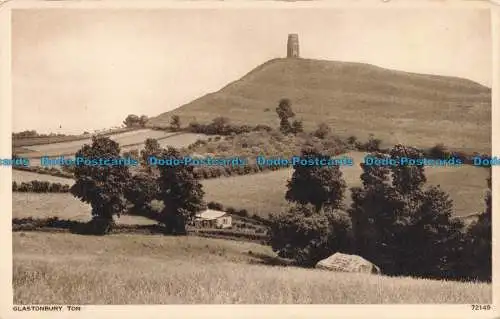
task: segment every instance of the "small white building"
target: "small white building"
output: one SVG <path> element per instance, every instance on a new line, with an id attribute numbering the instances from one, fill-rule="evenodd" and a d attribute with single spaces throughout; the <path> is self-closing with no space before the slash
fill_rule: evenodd
<path id="1" fill-rule="evenodd" d="M 202 228 L 232 228 L 232 219 L 230 215 L 225 212 L 209 209 L 198 213 L 197 213 L 194 221 L 195 227 Z"/>

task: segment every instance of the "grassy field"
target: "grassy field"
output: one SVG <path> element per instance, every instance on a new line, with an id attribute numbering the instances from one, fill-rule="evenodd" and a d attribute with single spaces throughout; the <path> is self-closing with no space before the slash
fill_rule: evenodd
<path id="1" fill-rule="evenodd" d="M 58 143 L 44 144 L 24 147 L 25 149 L 29 149 L 31 152 L 25 154 L 21 153 L 17 154 L 20 156 L 32 157 L 47 156 L 53 156 L 73 154 L 85 144 L 92 142 L 90 138 L 87 139 Z M 108 136 L 113 140 L 124 146 L 126 145 L 142 143 L 148 138 L 162 139 L 175 134 L 176 133 L 146 129 L 144 129 L 131 131 L 115 134 Z"/>
<path id="2" fill-rule="evenodd" d="M 165 148 L 169 146 L 173 147 L 178 148 L 186 147 L 200 139 L 201 140 L 210 138 L 206 134 L 186 133 L 181 133 L 183 134 L 178 134 L 166 137 L 158 140 L 160 147 Z M 144 148 L 144 143 L 138 145 L 128 146 L 122 147 L 122 151 L 130 151 L 135 149 L 140 150 Z M 142 142 L 146 141 L 144 139 Z"/>
<path id="3" fill-rule="evenodd" d="M 256 244 L 195 237 L 179 237 L 124 235 L 113 235 L 102 237 L 28 232 L 13 234 L 13 284 L 15 304 L 206 304 L 229 303 L 264 304 L 298 303 L 302 304 L 395 303 L 491 303 L 491 285 L 485 284 L 436 281 L 407 278 L 398 278 L 361 274 L 339 273 L 318 270 L 266 265 L 275 257 L 270 248 Z"/>
<path id="4" fill-rule="evenodd" d="M 274 110 L 281 98 L 289 98 L 297 118 L 302 120 L 307 131 L 315 129 L 319 123 L 324 122 L 330 125 L 336 135 L 344 138 L 353 135 L 364 141 L 371 132 L 385 143 L 381 146 L 387 147 L 399 143 L 425 148 L 441 142 L 458 150 L 491 153 L 491 89 L 465 79 L 432 75 L 417 74 L 385 69 L 366 64 L 304 59 L 274 59 L 263 64 L 236 81 L 229 84 L 217 92 L 206 95 L 174 110 L 150 119 L 147 125 L 160 126 L 168 125 L 172 115 L 179 115 L 184 124 L 194 120 L 205 123 L 218 116 L 228 117 L 232 123 L 251 125 L 263 124 L 277 127 L 280 123 Z"/>
<path id="5" fill-rule="evenodd" d="M 199 139 L 207 139 L 208 135 L 189 133 L 175 133 L 153 130 L 140 130 L 136 131 L 123 133 L 109 137 L 119 143 L 122 151 L 140 150 L 144 148 L 144 143 L 147 138 L 153 138 L 157 139 L 161 147 L 172 146 L 178 148 L 186 147 Z M 25 157 L 30 159 L 30 165 L 35 166 L 40 166 L 39 158 L 42 156 L 49 156 L 54 157 L 59 156 L 72 157 L 84 144 L 92 142 L 88 139 L 82 140 L 61 143 L 38 145 L 34 146 L 29 149 L 25 148 L 17 153 L 20 156 Z"/>
<path id="6" fill-rule="evenodd" d="M 239 209 L 247 209 L 250 214 L 256 214 L 264 217 L 282 210 L 287 206 L 284 196 L 286 189 L 286 184 L 293 171 L 288 169 L 251 175 L 216 178 L 202 181 L 206 194 L 205 200 L 219 202 L 227 207 L 232 206 Z M 484 194 L 486 187 L 487 170 L 466 165 L 461 167 L 426 167 L 426 173 L 428 180 L 428 185 L 441 185 L 442 189 L 448 193 L 454 202 L 455 211 L 457 216 L 465 216 L 475 212 L 484 211 Z M 13 200 L 14 217 L 37 217 L 41 214 L 45 217 L 56 216 L 62 218 L 73 218 L 81 215 L 86 216 L 90 215 L 88 206 L 83 207 L 80 202 L 69 194 L 43 194 L 13 193 Z M 361 182 L 359 178 L 362 171 L 357 163 L 361 162 L 365 154 L 361 152 L 351 152 L 347 154 L 354 159 L 355 166 L 342 166 L 343 175 L 349 187 L 360 186 Z M 15 170 L 13 170 L 13 180 L 20 182 L 34 179 L 55 181 L 65 184 L 73 185 L 73 180 Z M 345 205 L 351 205 L 350 191 L 346 191 Z"/>
<path id="7" fill-rule="evenodd" d="M 61 194 L 55 193 L 37 194 L 39 193 L 27 193 L 13 192 L 12 215 L 13 218 L 25 218 L 29 217 L 38 218 L 57 217 L 61 219 L 67 219 L 85 222 L 91 220 L 91 207 L 75 198 L 71 194 L 65 193 Z M 115 220 L 119 224 L 136 224 L 141 225 L 156 224 L 156 222 L 150 220 L 139 216 L 131 216 L 123 215 Z"/>
<path id="8" fill-rule="evenodd" d="M 88 140 L 88 135 L 81 134 L 81 135 L 52 136 L 35 137 L 23 138 L 12 138 L 12 144 L 14 148 L 20 148 L 24 146 L 31 146 L 45 144 L 66 142 L 82 140 Z M 100 135 L 105 136 L 136 130 L 136 128 L 120 128 L 118 129 L 112 129 L 106 132 L 98 134 Z"/>

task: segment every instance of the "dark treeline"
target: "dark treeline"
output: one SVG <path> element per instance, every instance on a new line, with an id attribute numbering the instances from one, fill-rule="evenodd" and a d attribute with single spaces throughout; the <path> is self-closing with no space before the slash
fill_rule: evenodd
<path id="1" fill-rule="evenodd" d="M 70 188 L 69 184 L 53 183 L 46 181 L 42 181 L 35 180 L 28 182 L 22 182 L 19 184 L 13 180 L 12 185 L 12 192 L 24 192 L 45 193 L 65 193 L 69 192 Z"/>
<path id="2" fill-rule="evenodd" d="M 44 134 L 39 133 L 35 130 L 27 130 L 19 132 L 15 133 L 12 133 L 12 138 L 15 139 L 29 138 L 44 137 L 49 137 L 60 136 L 58 137 L 65 136 L 70 136 L 72 135 L 68 135 L 59 133 L 54 133 Z"/>

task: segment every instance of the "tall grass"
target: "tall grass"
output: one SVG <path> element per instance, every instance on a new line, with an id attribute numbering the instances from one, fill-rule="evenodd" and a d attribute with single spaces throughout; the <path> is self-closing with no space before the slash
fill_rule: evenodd
<path id="1" fill-rule="evenodd" d="M 106 237 L 88 237 L 66 234 L 14 233 L 14 267 L 13 271 L 14 303 L 19 304 L 178 304 L 251 303 L 264 304 L 297 303 L 308 304 L 393 303 L 491 303 L 491 285 L 485 284 L 436 281 L 407 278 L 394 278 L 363 274 L 338 273 L 318 270 L 264 265 L 259 256 L 273 257 L 269 248 L 255 244 L 191 237 L 176 238 L 159 236 L 117 235 Z"/>

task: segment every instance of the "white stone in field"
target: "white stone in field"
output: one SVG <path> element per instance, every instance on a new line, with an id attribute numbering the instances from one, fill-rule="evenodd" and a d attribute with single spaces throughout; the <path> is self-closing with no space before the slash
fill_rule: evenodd
<path id="1" fill-rule="evenodd" d="M 333 271 L 346 272 L 355 272 L 366 273 L 379 274 L 381 273 L 380 268 L 375 265 L 369 261 L 357 255 L 352 255 L 340 253 L 335 253 L 329 257 L 320 261 L 316 264 L 315 268 Z"/>

